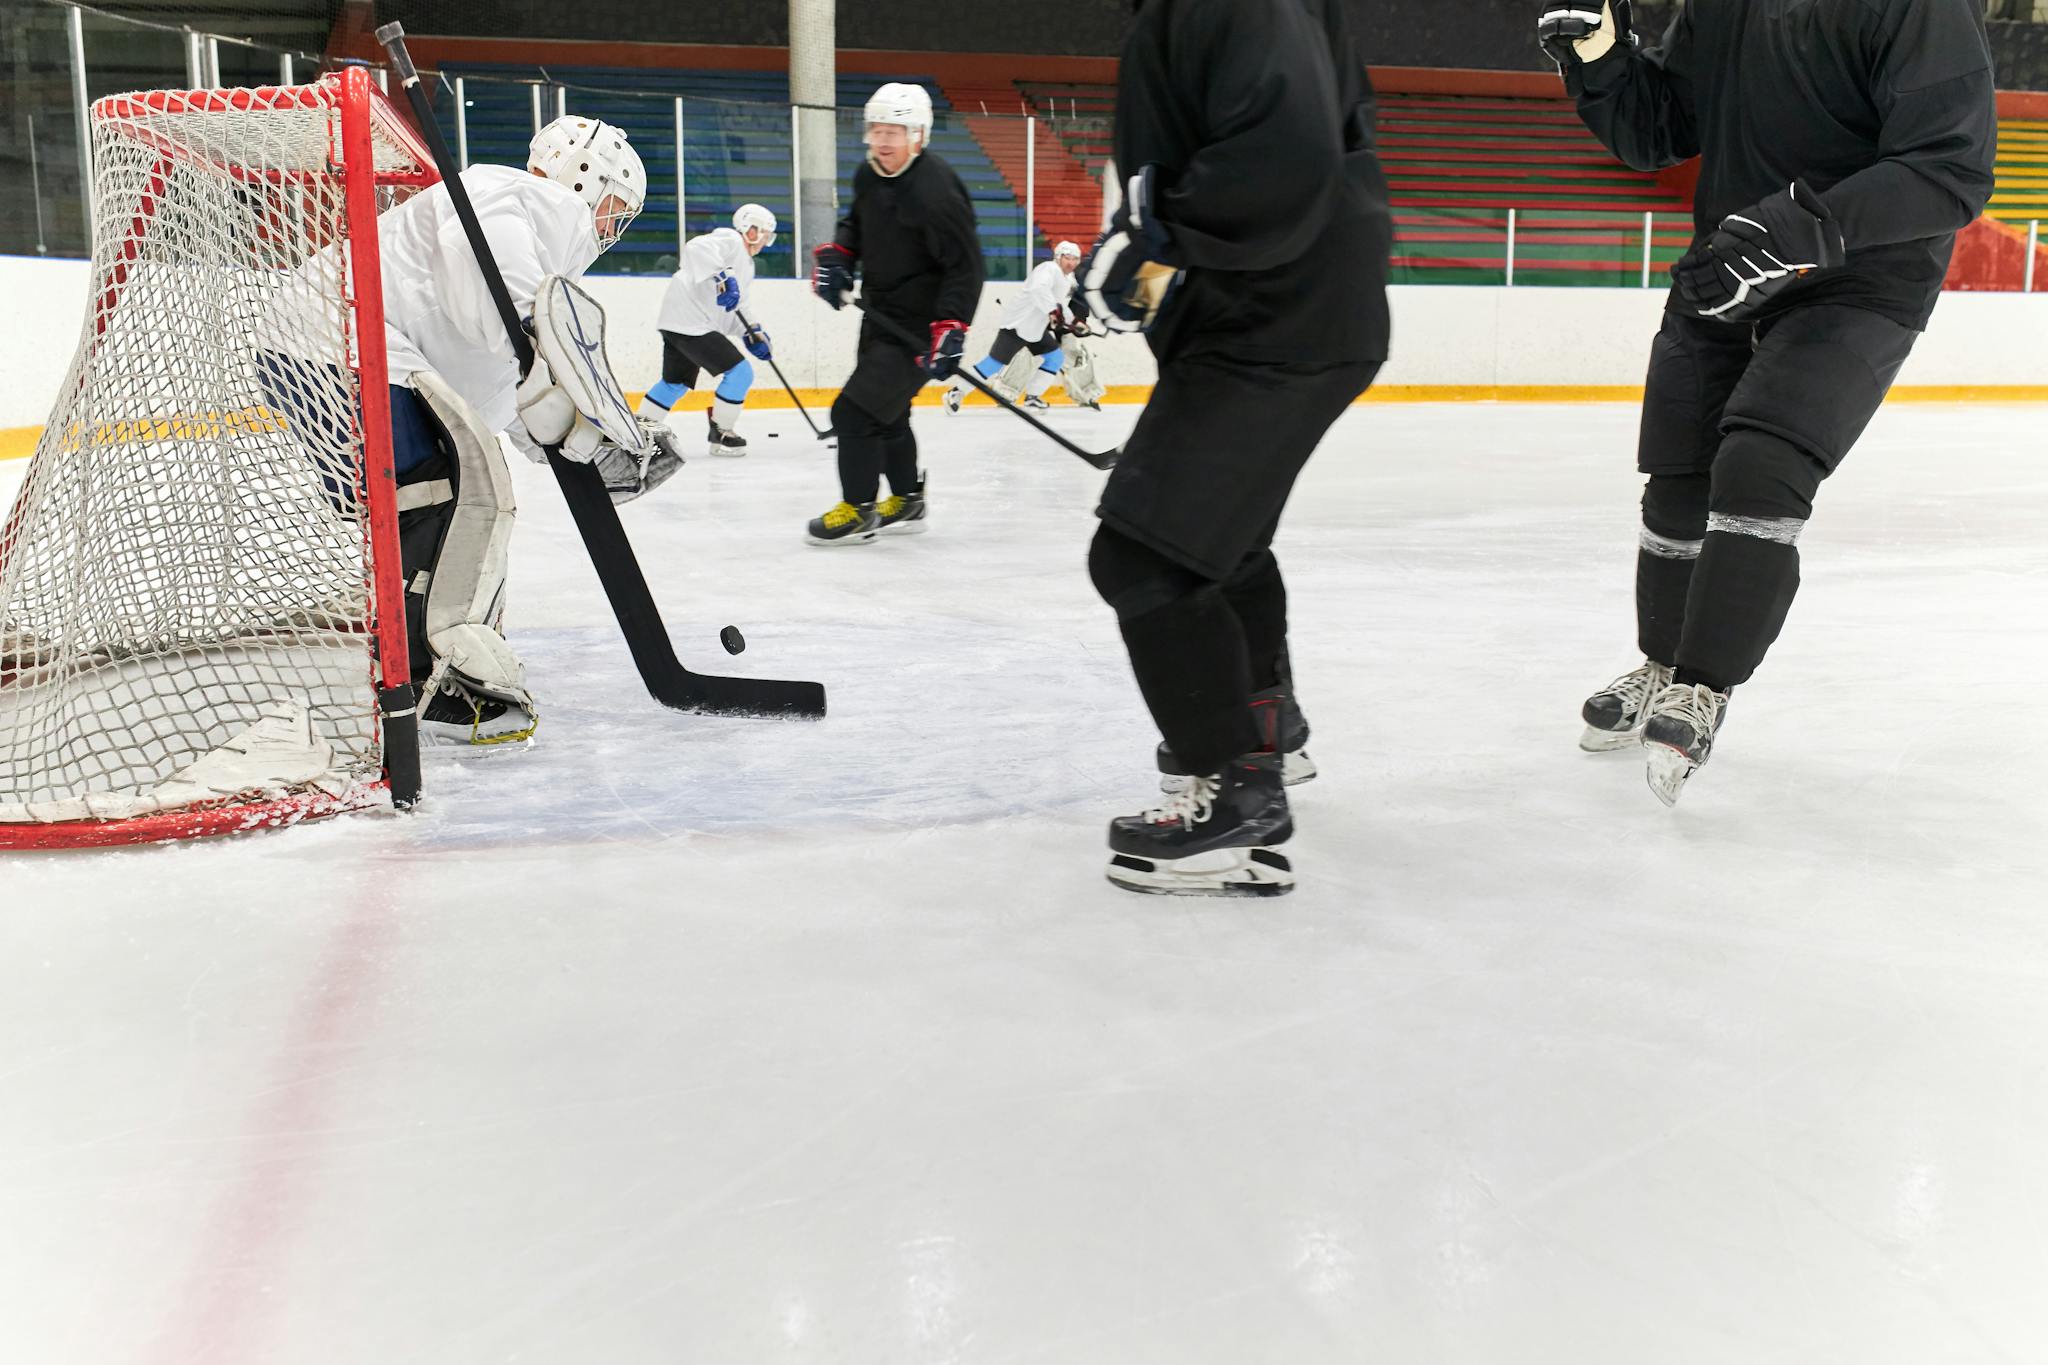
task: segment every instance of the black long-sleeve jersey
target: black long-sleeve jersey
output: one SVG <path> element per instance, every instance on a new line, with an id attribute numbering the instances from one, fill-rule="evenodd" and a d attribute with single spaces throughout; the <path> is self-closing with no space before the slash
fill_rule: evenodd
<path id="1" fill-rule="evenodd" d="M 1994 182 L 1996 115 L 1992 65 L 1978 0 L 1686 0 L 1657 48 L 1639 51 L 1622 46 L 1578 69 L 1580 115 L 1607 146 L 1632 167 L 1651 171 L 1700 155 L 1695 230 L 1704 236 L 1724 218 L 1803 178 L 1820 194 L 1844 233 L 1848 264 L 1813 274 L 1782 292 L 1767 312 L 1820 301 L 1864 307 L 1918 330 L 1927 325 L 1959 231 L 1984 209 Z"/>
<path id="2" fill-rule="evenodd" d="M 1207 352 L 1254 360 L 1318 362 L 1378 361 L 1386 357 L 1389 327 L 1385 288 L 1391 232 L 1386 186 L 1375 150 L 1373 91 L 1347 26 L 1345 0 L 1145 0 L 1122 51 L 1114 146 L 1124 176 L 1156 163 L 1160 190 L 1153 212 L 1170 233 L 1174 263 L 1187 272 L 1147 337 L 1160 359 Z"/>
<path id="3" fill-rule="evenodd" d="M 933 321 L 948 319 L 972 322 L 985 276 L 977 222 L 968 193 L 955 171 L 941 156 L 926 150 L 895 178 L 883 176 L 865 161 L 854 173 L 852 203 L 837 225 L 836 243 L 859 260 L 863 301 L 870 307 L 923 338 Z"/>

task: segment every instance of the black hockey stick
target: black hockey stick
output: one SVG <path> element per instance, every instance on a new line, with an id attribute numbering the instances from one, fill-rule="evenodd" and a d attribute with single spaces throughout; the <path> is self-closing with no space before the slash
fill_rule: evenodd
<path id="1" fill-rule="evenodd" d="M 772 353 L 765 358 L 790 397 L 793 405 L 819 440 L 827 440 L 836 435 L 832 427 L 820 429 L 804 407 L 793 388 L 773 358 Z M 744 314 L 735 310 L 737 318 L 749 332 L 757 330 Z"/>
<path id="2" fill-rule="evenodd" d="M 816 718 L 826 713 L 825 691 L 821 683 L 694 674 L 680 662 L 601 476 L 593 465 L 565 460 L 554 446 L 545 448 L 549 463 L 644 682 L 653 698 L 669 708 L 698 713 Z M 382 25 L 376 32 L 403 84 L 421 135 L 426 141 L 507 332 L 522 374 L 534 364 L 534 353 L 435 118 L 429 99 L 406 49 L 400 23 Z"/>
<path id="3" fill-rule="evenodd" d="M 1010 401 L 1006 400 L 970 368 L 963 365 L 958 372 L 961 378 L 1065 449 L 1098 470 L 1108 470 L 1114 466 L 1121 454 L 1120 446 L 1104 452 L 1091 452 L 1076 444 Z M 869 318 L 902 342 L 912 347 L 915 354 L 923 355 L 926 345 L 895 321 L 868 307 L 863 300 L 856 298 L 850 301 Z"/>

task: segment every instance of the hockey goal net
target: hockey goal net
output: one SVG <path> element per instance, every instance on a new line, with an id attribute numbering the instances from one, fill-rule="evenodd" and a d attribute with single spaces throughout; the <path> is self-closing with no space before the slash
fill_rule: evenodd
<path id="1" fill-rule="evenodd" d="M 0 534 L 0 848 L 85 845 L 179 838 L 278 824 L 412 797 L 417 787 L 390 442 L 376 220 L 379 210 L 435 180 L 430 155 L 357 67 L 300 87 L 143 92 L 102 98 L 91 107 L 95 239 L 86 322 L 74 361 Z"/>

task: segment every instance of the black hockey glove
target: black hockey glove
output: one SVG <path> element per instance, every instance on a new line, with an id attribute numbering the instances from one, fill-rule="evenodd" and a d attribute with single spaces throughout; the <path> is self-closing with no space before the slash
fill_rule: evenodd
<path id="1" fill-rule="evenodd" d="M 957 320 L 948 319 L 932 322 L 931 327 L 931 344 L 929 352 L 921 363 L 922 367 L 931 378 L 939 380 L 949 379 L 958 374 L 963 356 L 966 334 L 966 325 Z"/>
<path id="2" fill-rule="evenodd" d="M 1626 49 L 1636 45 L 1629 0 L 1546 0 L 1541 0 L 1538 28 L 1540 45 L 1556 64 L 1570 94 L 1580 94 L 1579 67 L 1602 58 L 1617 47 Z"/>
<path id="3" fill-rule="evenodd" d="M 1084 305 L 1112 331 L 1142 331 L 1152 324 L 1180 274 L 1167 227 L 1152 214 L 1157 166 L 1147 165 L 1130 179 L 1121 213 L 1099 240 L 1082 268 Z"/>
<path id="4" fill-rule="evenodd" d="M 1718 228 L 1681 258 L 1671 270 L 1680 298 L 1699 315 L 1735 322 L 1752 321 L 1771 299 L 1809 272 L 1840 266 L 1847 260 L 1843 235 L 1822 198 L 1802 181 L 1722 220 Z"/>
<path id="5" fill-rule="evenodd" d="M 827 243 L 814 249 L 814 267 L 812 281 L 814 292 L 835 310 L 843 308 L 854 283 L 852 255 L 835 243 Z"/>

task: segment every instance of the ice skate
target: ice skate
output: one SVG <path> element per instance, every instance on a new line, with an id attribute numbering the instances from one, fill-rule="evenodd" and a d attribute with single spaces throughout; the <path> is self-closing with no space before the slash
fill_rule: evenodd
<path id="1" fill-rule="evenodd" d="M 1594 753 L 1619 751 L 1628 748 L 1639 740 L 1650 700 L 1672 682 L 1672 667 L 1646 660 L 1641 666 L 1618 678 L 1586 700 L 1582 708 L 1582 717 L 1586 727 L 1578 744 L 1583 751 Z"/>
<path id="2" fill-rule="evenodd" d="M 730 458 L 743 457 L 747 454 L 748 442 L 731 428 L 722 427 L 714 418 L 709 420 L 708 453 L 713 456 Z"/>
<path id="3" fill-rule="evenodd" d="M 1187 789 L 1170 797 L 1163 805 L 1135 816 L 1121 817 L 1111 822 L 1109 880 L 1126 890 L 1151 894 L 1207 896 L 1269 896 L 1287 894 L 1295 885 L 1291 863 L 1281 848 L 1293 833 L 1278 753 L 1266 752 L 1236 757 L 1220 772 L 1191 778 Z"/>
<path id="4" fill-rule="evenodd" d="M 916 491 L 906 495 L 892 495 L 876 504 L 880 534 L 898 536 L 924 533 L 929 528 L 927 503 L 920 484 Z"/>
<path id="5" fill-rule="evenodd" d="M 519 743 L 530 739 L 537 729 L 537 715 L 523 707 L 497 698 L 474 693 L 453 678 L 444 679 L 420 713 L 419 726 L 422 739 L 434 745 L 488 746 Z"/>
<path id="6" fill-rule="evenodd" d="M 822 546 L 837 546 L 872 543 L 881 528 L 880 514 L 875 503 L 852 504 L 841 502 L 808 524 L 806 537 L 809 543 Z"/>
<path id="7" fill-rule="evenodd" d="M 1289 689 L 1285 684 L 1253 693 L 1249 700 L 1251 706 L 1276 705 L 1277 747 L 1281 754 L 1284 786 L 1296 786 L 1313 779 L 1320 771 L 1305 749 L 1310 734 L 1309 725 Z M 1163 741 L 1157 748 L 1156 759 L 1161 776 L 1161 790 L 1169 794 L 1186 790 L 1191 776 Z"/>
<path id="8" fill-rule="evenodd" d="M 1659 691 L 1649 704 L 1640 742 L 1646 754 L 1646 777 L 1652 792 L 1667 806 L 1674 806 L 1688 779 L 1708 760 L 1715 737 L 1724 717 L 1729 695 L 1700 684 L 1672 684 Z"/>
<path id="9" fill-rule="evenodd" d="M 956 414 L 960 412 L 967 389 L 966 383 L 956 377 L 942 392 L 942 401 L 949 414 Z"/>

